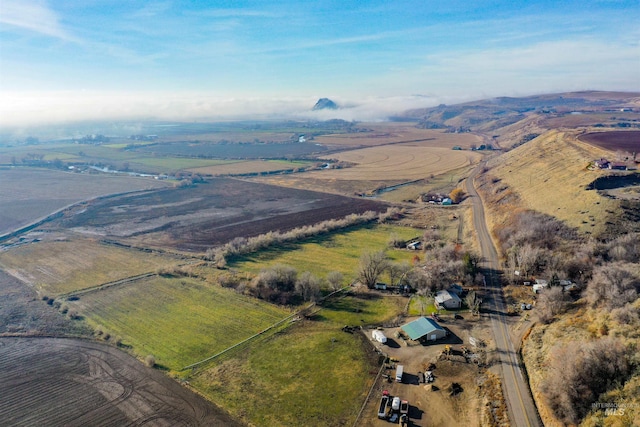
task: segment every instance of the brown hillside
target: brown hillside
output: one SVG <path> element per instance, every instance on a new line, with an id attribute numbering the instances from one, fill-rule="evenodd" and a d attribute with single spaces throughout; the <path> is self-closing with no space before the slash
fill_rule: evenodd
<path id="1" fill-rule="evenodd" d="M 606 172 L 587 168 L 597 158 L 611 156 L 612 153 L 578 141 L 575 132 L 552 130 L 531 141 L 497 158 L 490 162 L 491 174 L 499 179 L 519 196 L 522 206 L 554 216 L 564 221 L 570 226 L 575 227 L 584 233 L 597 235 L 604 232 L 606 223 L 619 208 L 619 202 L 603 196 L 592 190 L 584 189 L 588 184 Z"/>

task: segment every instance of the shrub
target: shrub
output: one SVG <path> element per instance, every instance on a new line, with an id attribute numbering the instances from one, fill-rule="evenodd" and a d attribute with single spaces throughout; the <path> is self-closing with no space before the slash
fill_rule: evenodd
<path id="1" fill-rule="evenodd" d="M 626 379 L 629 371 L 628 363 L 623 344 L 618 340 L 608 337 L 590 342 L 574 342 L 554 347 L 549 356 L 549 368 L 542 389 L 551 408 L 559 419 L 568 424 L 578 424 L 601 394 Z"/>
<path id="2" fill-rule="evenodd" d="M 589 282 L 585 294 L 588 301 L 593 307 L 599 306 L 603 306 L 610 309 L 622 307 L 629 302 L 633 302 L 638 296 L 638 292 L 640 289 L 640 279 L 634 273 L 631 265 L 620 263 L 613 263 L 595 267 L 592 279 Z"/>
<path id="3" fill-rule="evenodd" d="M 147 355 L 144 360 L 145 365 L 148 367 L 154 367 L 156 363 L 155 357 L 152 355 Z"/>

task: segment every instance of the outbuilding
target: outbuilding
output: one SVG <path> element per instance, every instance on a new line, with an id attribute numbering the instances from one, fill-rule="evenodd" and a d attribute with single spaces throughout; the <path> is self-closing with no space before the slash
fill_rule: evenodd
<path id="1" fill-rule="evenodd" d="M 439 325 L 435 320 L 424 317 L 421 317 L 401 327 L 401 329 L 408 335 L 410 339 L 416 341 L 421 339 L 425 339 L 429 341 L 434 341 L 440 339 L 445 338 L 447 334 L 446 330 Z"/>
<path id="2" fill-rule="evenodd" d="M 460 297 L 453 292 L 446 290 L 441 290 L 436 294 L 435 299 L 435 306 L 439 309 L 456 309 L 461 307 L 461 301 Z"/>

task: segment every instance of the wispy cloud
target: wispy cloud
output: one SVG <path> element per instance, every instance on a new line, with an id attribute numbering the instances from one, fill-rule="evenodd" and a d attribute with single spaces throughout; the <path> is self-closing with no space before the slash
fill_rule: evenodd
<path id="1" fill-rule="evenodd" d="M 60 24 L 58 15 L 42 1 L 31 2 L 27 2 L 19 0 L 3 0 L 0 12 L 0 23 L 48 36 L 68 41 L 79 41 L 73 36 Z"/>

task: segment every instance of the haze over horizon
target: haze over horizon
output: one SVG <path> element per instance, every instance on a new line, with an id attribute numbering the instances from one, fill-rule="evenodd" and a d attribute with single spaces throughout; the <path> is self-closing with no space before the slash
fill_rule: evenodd
<path id="1" fill-rule="evenodd" d="M 404 110 L 484 98 L 582 90 L 640 91 L 640 8 L 637 0 L 565 1 L 473 1 L 403 2 L 367 1 L 358 2 L 240 1 L 232 7 L 217 6 L 216 2 L 152 1 L 142 4 L 125 1 L 34 1 L 0 0 L 0 127 L 25 126 L 83 120 L 113 119 L 214 120 L 228 118 L 308 117 L 377 120 Z M 347 108 L 329 113 L 309 111 L 319 97 L 328 97 Z"/>

